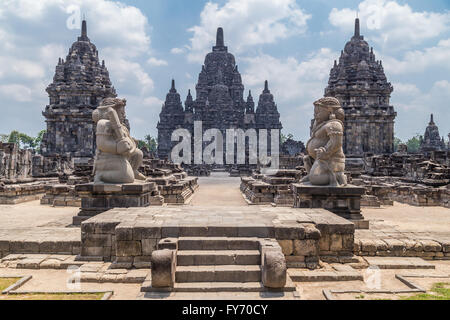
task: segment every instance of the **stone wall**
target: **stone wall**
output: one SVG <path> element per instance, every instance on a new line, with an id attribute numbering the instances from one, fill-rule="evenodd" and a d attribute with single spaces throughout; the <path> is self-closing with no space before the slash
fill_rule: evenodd
<path id="1" fill-rule="evenodd" d="M 11 205 L 30 201 L 39 200 L 45 193 L 46 187 L 53 184 L 57 183 L 57 179 L 43 179 L 38 181 L 26 183 L 5 185 L 0 185 L 0 204 L 7 204 Z"/>
<path id="2" fill-rule="evenodd" d="M 32 174 L 32 162 L 33 152 L 30 150 L 20 149 L 19 146 L 13 143 L 0 143 L 0 179 L 5 180 L 5 179 L 14 181 L 15 180 L 22 180 L 27 178 L 31 178 Z"/>

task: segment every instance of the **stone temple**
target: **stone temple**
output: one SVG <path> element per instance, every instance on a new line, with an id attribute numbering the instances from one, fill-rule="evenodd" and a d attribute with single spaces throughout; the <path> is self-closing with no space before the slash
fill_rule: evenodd
<path id="1" fill-rule="evenodd" d="M 429 153 L 433 151 L 442 151 L 446 150 L 445 142 L 443 137 L 441 139 L 437 125 L 435 124 L 433 114 L 431 114 L 429 125 L 427 127 L 424 136 L 420 138 L 420 153 Z"/>
<path id="2" fill-rule="evenodd" d="M 203 132 L 212 128 L 219 129 L 225 138 L 225 130 L 231 128 L 247 130 L 248 129 L 272 129 L 282 129 L 279 113 L 272 94 L 266 81 L 256 109 L 251 91 L 244 101 L 244 86 L 234 56 L 230 53 L 224 43 L 223 29 L 218 27 L 216 43 L 211 53 L 206 54 L 205 62 L 199 75 L 196 87 L 196 99 L 194 100 L 189 90 L 183 109 L 180 96 L 175 87 L 175 81 L 172 81 L 172 86 L 167 96 L 160 115 L 160 120 L 157 126 L 158 130 L 158 157 L 163 158 L 169 158 L 172 148 L 178 142 L 171 142 L 171 136 L 173 131 L 178 128 L 188 129 L 193 137 L 194 131 L 194 121 L 202 121 Z"/>
<path id="3" fill-rule="evenodd" d="M 47 131 L 43 138 L 41 149 L 43 157 L 65 156 L 69 158 L 93 158 L 95 154 L 95 130 L 92 118 L 92 113 L 104 98 L 117 96 L 115 90 L 110 81 L 109 74 L 104 62 L 100 63 L 96 47 L 87 36 L 87 23 L 83 20 L 81 35 L 69 50 L 66 60 L 60 59 L 58 63 L 53 81 L 46 89 L 49 95 L 50 102 L 43 113 L 47 124 Z"/>
<path id="4" fill-rule="evenodd" d="M 393 91 L 392 85 L 387 81 L 381 61 L 376 60 L 373 50 L 360 34 L 360 21 L 356 18 L 354 35 L 341 52 L 339 62 L 335 61 L 330 73 L 328 86 L 325 90 L 326 96 L 339 98 L 345 112 L 345 122 L 344 151 L 347 157 L 362 157 L 364 153 L 387 154 L 394 152 L 394 122 L 396 115 L 393 106 L 389 105 L 390 96 Z"/>

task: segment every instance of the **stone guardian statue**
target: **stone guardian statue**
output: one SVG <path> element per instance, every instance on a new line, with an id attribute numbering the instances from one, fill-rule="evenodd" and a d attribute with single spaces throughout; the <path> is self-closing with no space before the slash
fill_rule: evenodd
<path id="1" fill-rule="evenodd" d="M 142 165 L 143 157 L 142 151 L 137 148 L 137 143 L 131 136 L 125 124 L 125 113 L 126 99 L 106 98 L 101 103 L 99 107 L 94 111 L 92 116 L 96 126 L 96 141 L 97 147 L 94 165 L 94 184 L 124 184 L 133 183 L 137 180 L 145 181 L 146 177 L 137 170 Z"/>
<path id="2" fill-rule="evenodd" d="M 347 185 L 347 179 L 344 173 L 345 169 L 345 156 L 343 150 L 343 144 L 344 122 L 345 115 L 340 103 L 336 98 L 330 97 L 326 97 L 314 102 L 314 122 L 311 133 L 311 137 L 306 146 L 307 154 L 304 158 L 304 162 L 308 175 L 301 180 L 302 184 L 317 186 L 330 186 L 335 187 Z"/>

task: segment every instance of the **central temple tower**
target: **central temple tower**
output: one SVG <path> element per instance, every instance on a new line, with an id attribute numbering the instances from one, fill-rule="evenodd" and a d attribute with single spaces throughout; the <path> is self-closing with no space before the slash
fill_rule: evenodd
<path id="1" fill-rule="evenodd" d="M 216 43 L 211 52 L 207 54 L 199 75 L 196 87 L 196 97 L 194 101 L 189 90 L 184 110 L 179 95 L 176 91 L 174 81 L 161 111 L 158 126 L 158 157 L 163 158 L 169 158 L 171 150 L 177 142 L 171 142 L 171 133 L 178 128 L 184 128 L 189 130 L 193 137 L 194 131 L 194 121 L 201 121 L 203 132 L 212 128 L 221 130 L 225 142 L 226 129 L 268 129 L 282 129 L 280 118 L 273 96 L 270 91 L 266 80 L 265 87 L 260 97 L 256 112 L 253 98 L 250 91 L 246 100 L 244 100 L 244 84 L 233 54 L 229 53 L 224 41 L 224 33 L 222 28 L 217 28 Z"/>

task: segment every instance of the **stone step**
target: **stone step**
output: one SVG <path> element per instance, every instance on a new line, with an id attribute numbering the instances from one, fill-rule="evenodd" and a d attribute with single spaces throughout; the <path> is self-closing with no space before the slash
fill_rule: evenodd
<path id="1" fill-rule="evenodd" d="M 153 288 L 149 283 L 145 284 L 145 282 L 141 288 L 141 292 L 162 292 L 166 291 L 173 292 L 243 292 L 293 292 L 297 290 L 293 282 L 288 277 L 287 282 L 285 287 L 280 289 L 271 289 L 264 287 L 261 282 L 198 282 L 180 283 L 176 283 L 173 288 Z"/>
<path id="2" fill-rule="evenodd" d="M 214 266 L 176 266 L 176 283 L 197 282 L 257 282 L 261 281 L 261 267 L 258 265 L 218 265 Z"/>
<path id="3" fill-rule="evenodd" d="M 261 261 L 261 255 L 259 250 L 186 250 L 177 252 L 177 266 L 202 265 L 260 265 Z"/>
<path id="4" fill-rule="evenodd" d="M 178 250 L 259 250 L 259 243 L 260 243 L 258 238 L 243 238 L 238 237 L 234 238 L 228 237 L 180 237 L 178 240 Z"/>

